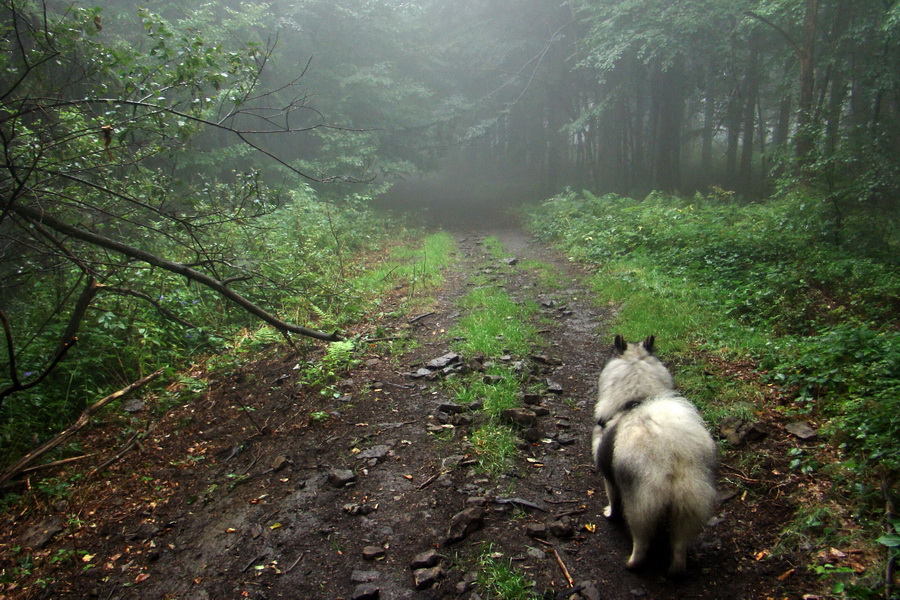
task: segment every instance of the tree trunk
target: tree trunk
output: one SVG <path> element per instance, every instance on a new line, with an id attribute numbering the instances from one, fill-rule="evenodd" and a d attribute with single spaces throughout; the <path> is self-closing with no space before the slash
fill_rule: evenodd
<path id="1" fill-rule="evenodd" d="M 753 188 L 752 173 L 753 145 L 754 141 L 756 104 L 758 95 L 759 79 L 758 59 L 759 55 L 758 36 L 755 32 L 750 39 L 750 53 L 748 61 L 744 88 L 745 92 L 745 102 L 743 120 L 743 143 L 741 155 L 739 178 L 741 191 L 748 192 Z"/>
<path id="2" fill-rule="evenodd" d="M 814 59 L 815 40 L 818 17 L 819 0 L 806 0 L 805 9 L 802 40 L 796 50 L 800 69 L 799 82 L 797 123 L 797 133 L 795 137 L 795 153 L 801 172 L 806 170 L 811 163 L 815 137 L 813 129 L 814 124 L 813 119 L 814 86 L 815 82 Z"/>

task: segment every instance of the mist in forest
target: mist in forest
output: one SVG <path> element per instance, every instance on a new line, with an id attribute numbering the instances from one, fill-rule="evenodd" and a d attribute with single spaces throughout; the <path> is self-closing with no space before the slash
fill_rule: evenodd
<path id="1" fill-rule="evenodd" d="M 547 198 L 545 184 L 526 168 L 502 167 L 491 165 L 480 165 L 471 161 L 447 159 L 432 172 L 395 182 L 389 191 L 373 200 L 373 204 L 376 208 L 406 213 L 424 224 L 449 228 L 490 229 L 515 224 L 523 206 Z"/>

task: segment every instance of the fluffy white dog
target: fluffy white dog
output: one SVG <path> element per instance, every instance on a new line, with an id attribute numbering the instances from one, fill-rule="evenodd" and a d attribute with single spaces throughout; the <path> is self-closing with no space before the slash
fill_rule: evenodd
<path id="1" fill-rule="evenodd" d="M 668 574 L 675 577 L 685 571 L 687 547 L 714 511 L 718 500 L 715 484 L 717 448 L 696 408 L 675 392 L 672 376 L 654 354 L 654 337 L 650 336 L 641 343 L 626 343 L 622 336 L 615 336 L 615 355 L 606 365 L 600 376 L 598 401 L 595 407 L 592 446 L 595 462 L 604 479 L 609 503 L 604 514 L 611 519 L 624 517 L 632 536 L 633 548 L 626 567 L 637 568 L 645 558 L 653 538 L 661 526 L 668 527 L 672 556 Z"/>

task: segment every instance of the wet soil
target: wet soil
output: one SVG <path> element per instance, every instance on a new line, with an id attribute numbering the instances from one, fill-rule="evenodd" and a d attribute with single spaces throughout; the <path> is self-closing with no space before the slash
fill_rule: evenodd
<path id="1" fill-rule="evenodd" d="M 535 592 L 546 598 L 798 598 L 815 589 L 805 567 L 789 555 L 771 555 L 794 508 L 788 499 L 796 481 L 781 477 L 785 441 L 775 428 L 754 452 L 767 457 L 766 477 L 748 477 L 739 467 L 740 453 L 726 448 L 720 486 L 723 502 L 714 519 L 690 549 L 687 576 L 675 582 L 665 578 L 665 550 L 638 573 L 624 569 L 631 544 L 625 528 L 603 519 L 604 487 L 591 465 L 589 441 L 595 382 L 614 332 L 607 327 L 615 307 L 596 307 L 582 281 L 589 272 L 514 228 L 491 231 L 520 262 L 510 266 L 490 256 L 481 243 L 483 233 L 457 233 L 459 259 L 423 317 L 383 318 L 377 324 L 384 337 L 412 335 L 420 346 L 401 357 L 385 355 L 374 342 L 359 365 L 339 384 L 339 395 L 323 396 L 298 381 L 298 356 L 276 346 L 263 351 L 254 362 L 212 377 L 206 392 L 155 421 L 147 417 L 138 446 L 96 476 L 85 463 L 68 465 L 65 477 L 77 476 L 74 490 L 66 500 L 32 499 L 1 515 L 0 562 L 9 580 L 0 585 L 0 598 L 205 599 L 243 598 L 342 599 L 373 596 L 388 599 L 490 598 L 486 591 L 469 583 L 478 567 L 473 560 L 486 546 L 536 583 Z M 452 400 L 440 380 L 414 379 L 408 375 L 451 349 L 447 333 L 461 313 L 455 301 L 471 288 L 469 278 L 476 269 L 502 285 L 515 299 L 540 305 L 541 358 L 511 357 L 533 366 L 536 378 L 558 384 L 560 391 L 542 394 L 538 440 L 522 443 L 514 467 L 500 476 L 486 476 L 475 468 L 467 420 L 450 420 L 439 406 Z M 99 463 L 114 455 L 133 433 L 114 421 L 91 430 L 81 444 Z M 445 543 L 453 516 L 472 506 L 484 506 L 482 525 L 454 544 Z M 432 549 L 440 556 L 440 570 L 430 586 L 410 566 L 416 556 Z M 546 289 L 522 262 L 529 258 L 548 264 L 563 285 Z M 340 470 L 351 472 L 354 481 L 342 486 Z M 542 539 L 534 537 L 541 524 L 550 527 Z M 387 314 L 394 300 L 384 299 Z M 665 361 L 665 340 L 658 341 Z"/>

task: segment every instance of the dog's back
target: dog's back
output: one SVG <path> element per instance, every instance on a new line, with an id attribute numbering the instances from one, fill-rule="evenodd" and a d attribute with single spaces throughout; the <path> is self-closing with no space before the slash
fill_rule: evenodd
<path id="1" fill-rule="evenodd" d="M 666 522 L 672 547 L 672 561 L 669 572 L 674 575 L 684 571 L 686 548 L 715 510 L 718 499 L 715 483 L 717 448 L 694 405 L 673 392 L 668 392 L 643 402 L 617 420 L 612 450 L 612 474 L 620 492 L 622 510 L 634 542 L 633 552 L 628 564 L 631 568 L 639 565 L 660 525 Z"/>

